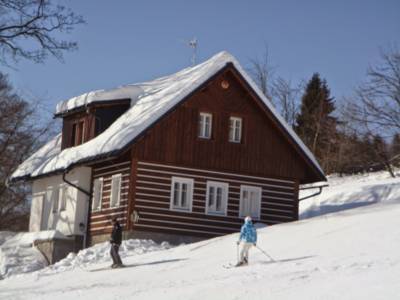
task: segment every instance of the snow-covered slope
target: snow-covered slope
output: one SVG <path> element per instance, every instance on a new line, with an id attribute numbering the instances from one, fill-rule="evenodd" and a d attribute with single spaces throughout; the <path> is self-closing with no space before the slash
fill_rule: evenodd
<path id="1" fill-rule="evenodd" d="M 391 178 L 388 172 L 383 171 L 381 172 L 369 173 L 343 177 L 335 175 L 328 176 L 328 187 L 323 189 L 323 192 L 319 195 L 300 202 L 300 219 L 303 219 L 353 208 L 380 202 L 392 201 L 400 199 L 399 178 Z M 317 189 L 300 191 L 300 198 L 316 192 Z M 397 176 L 400 177 L 400 171 L 397 171 Z"/>
<path id="2" fill-rule="evenodd" d="M 367 196 L 381 190 L 382 181 L 386 185 L 390 182 L 389 198 L 377 198 L 368 205 L 289 223 L 259 229 L 258 246 L 278 261 L 273 264 L 260 250 L 254 248 L 250 251 L 250 266 L 231 269 L 226 269 L 221 266 L 236 259 L 236 242 L 238 235 L 234 234 L 197 243 L 139 255 L 126 256 L 122 259 L 129 267 L 122 269 L 98 270 L 108 266 L 111 262 L 105 261 L 57 271 L 48 269 L 7 279 L 0 281 L 0 299 L 175 299 L 341 299 L 400 299 L 400 200 L 399 196 L 400 180 L 381 179 L 374 190 L 372 183 L 372 177 L 369 185 L 361 179 L 347 178 L 339 185 L 333 183 L 326 194 L 331 200 L 342 195 L 345 203 L 351 203 L 350 191 L 361 191 L 356 195 Z M 323 197 L 319 202 L 327 204 Z M 383 197 L 388 194 L 377 193 Z M 358 198 L 353 200 L 362 201 Z"/>

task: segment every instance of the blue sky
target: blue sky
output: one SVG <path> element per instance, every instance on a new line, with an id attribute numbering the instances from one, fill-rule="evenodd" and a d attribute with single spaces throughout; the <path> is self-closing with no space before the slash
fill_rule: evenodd
<path id="1" fill-rule="evenodd" d="M 268 44 L 271 64 L 275 67 L 277 74 L 294 82 L 310 78 L 313 72 L 318 72 L 326 79 L 333 95 L 338 99 L 351 93 L 352 89 L 364 79 L 368 65 L 378 61 L 380 48 L 386 48 L 393 44 L 400 47 L 400 0 L 349 0 L 323 1 L 319 0 L 229 1 L 83 1 L 61 1 L 86 19 L 88 24 L 77 28 L 67 37 L 79 42 L 79 51 L 65 54 L 65 62 L 61 63 L 52 58 L 42 65 L 20 60 L 16 71 L 2 67 L 3 72 L 8 73 L 13 84 L 24 94 L 45 102 L 49 110 L 54 110 L 56 103 L 91 90 L 110 88 L 124 84 L 148 80 L 177 71 L 190 65 L 191 49 L 183 42 L 195 36 L 199 41 L 197 61 L 201 61 L 224 49 L 233 54 L 246 67 L 250 59 L 263 55 L 264 45 Z"/>

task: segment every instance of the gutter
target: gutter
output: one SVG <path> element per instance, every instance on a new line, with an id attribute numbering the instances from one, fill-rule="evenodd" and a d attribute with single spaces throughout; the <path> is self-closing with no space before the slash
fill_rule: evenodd
<path id="1" fill-rule="evenodd" d="M 299 201 L 301 201 L 320 195 L 322 192 L 322 188 L 330 186 L 327 184 L 319 186 L 313 186 L 301 188 L 298 189 L 301 190 L 314 189 L 318 188 L 319 190 L 313 194 L 304 197 L 299 199 Z"/>

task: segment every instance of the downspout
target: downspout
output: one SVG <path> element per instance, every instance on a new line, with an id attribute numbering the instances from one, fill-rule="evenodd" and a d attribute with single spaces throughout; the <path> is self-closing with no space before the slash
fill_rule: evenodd
<path id="1" fill-rule="evenodd" d="M 85 232 L 83 240 L 83 249 L 86 248 L 87 244 L 87 238 L 89 231 L 89 225 L 91 206 L 91 200 L 90 202 L 91 196 L 91 192 L 86 191 L 86 190 L 79 186 L 74 184 L 66 179 L 66 176 L 68 172 L 68 169 L 67 169 L 63 172 L 62 179 L 62 180 L 67 184 L 75 188 L 79 191 L 83 193 L 88 196 L 88 212 L 87 216 Z"/>
<path id="2" fill-rule="evenodd" d="M 305 197 L 299 199 L 299 201 L 302 201 L 306 199 L 320 195 L 322 192 L 322 188 L 330 186 L 327 184 L 320 186 L 313 186 L 301 188 L 298 189 L 301 190 L 314 189 L 318 188 L 320 190 L 316 192 L 315 193 Z"/>

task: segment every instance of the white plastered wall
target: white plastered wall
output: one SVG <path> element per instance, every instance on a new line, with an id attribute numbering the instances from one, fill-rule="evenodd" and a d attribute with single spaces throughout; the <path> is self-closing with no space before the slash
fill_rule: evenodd
<path id="1" fill-rule="evenodd" d="M 86 194 L 67 184 L 62 179 L 62 175 L 56 175 L 34 180 L 32 186 L 32 203 L 30 219 L 30 231 L 37 231 L 42 230 L 55 229 L 66 235 L 83 235 L 84 232 L 81 231 L 79 224 L 83 223 L 86 228 L 88 204 L 89 198 Z M 79 167 L 67 172 L 66 179 L 76 185 L 89 192 L 91 180 L 91 168 L 83 167 Z M 62 185 L 66 185 L 66 205 L 65 210 L 58 210 L 53 212 L 54 199 Z M 59 197 L 59 208 L 61 204 L 61 200 Z"/>

